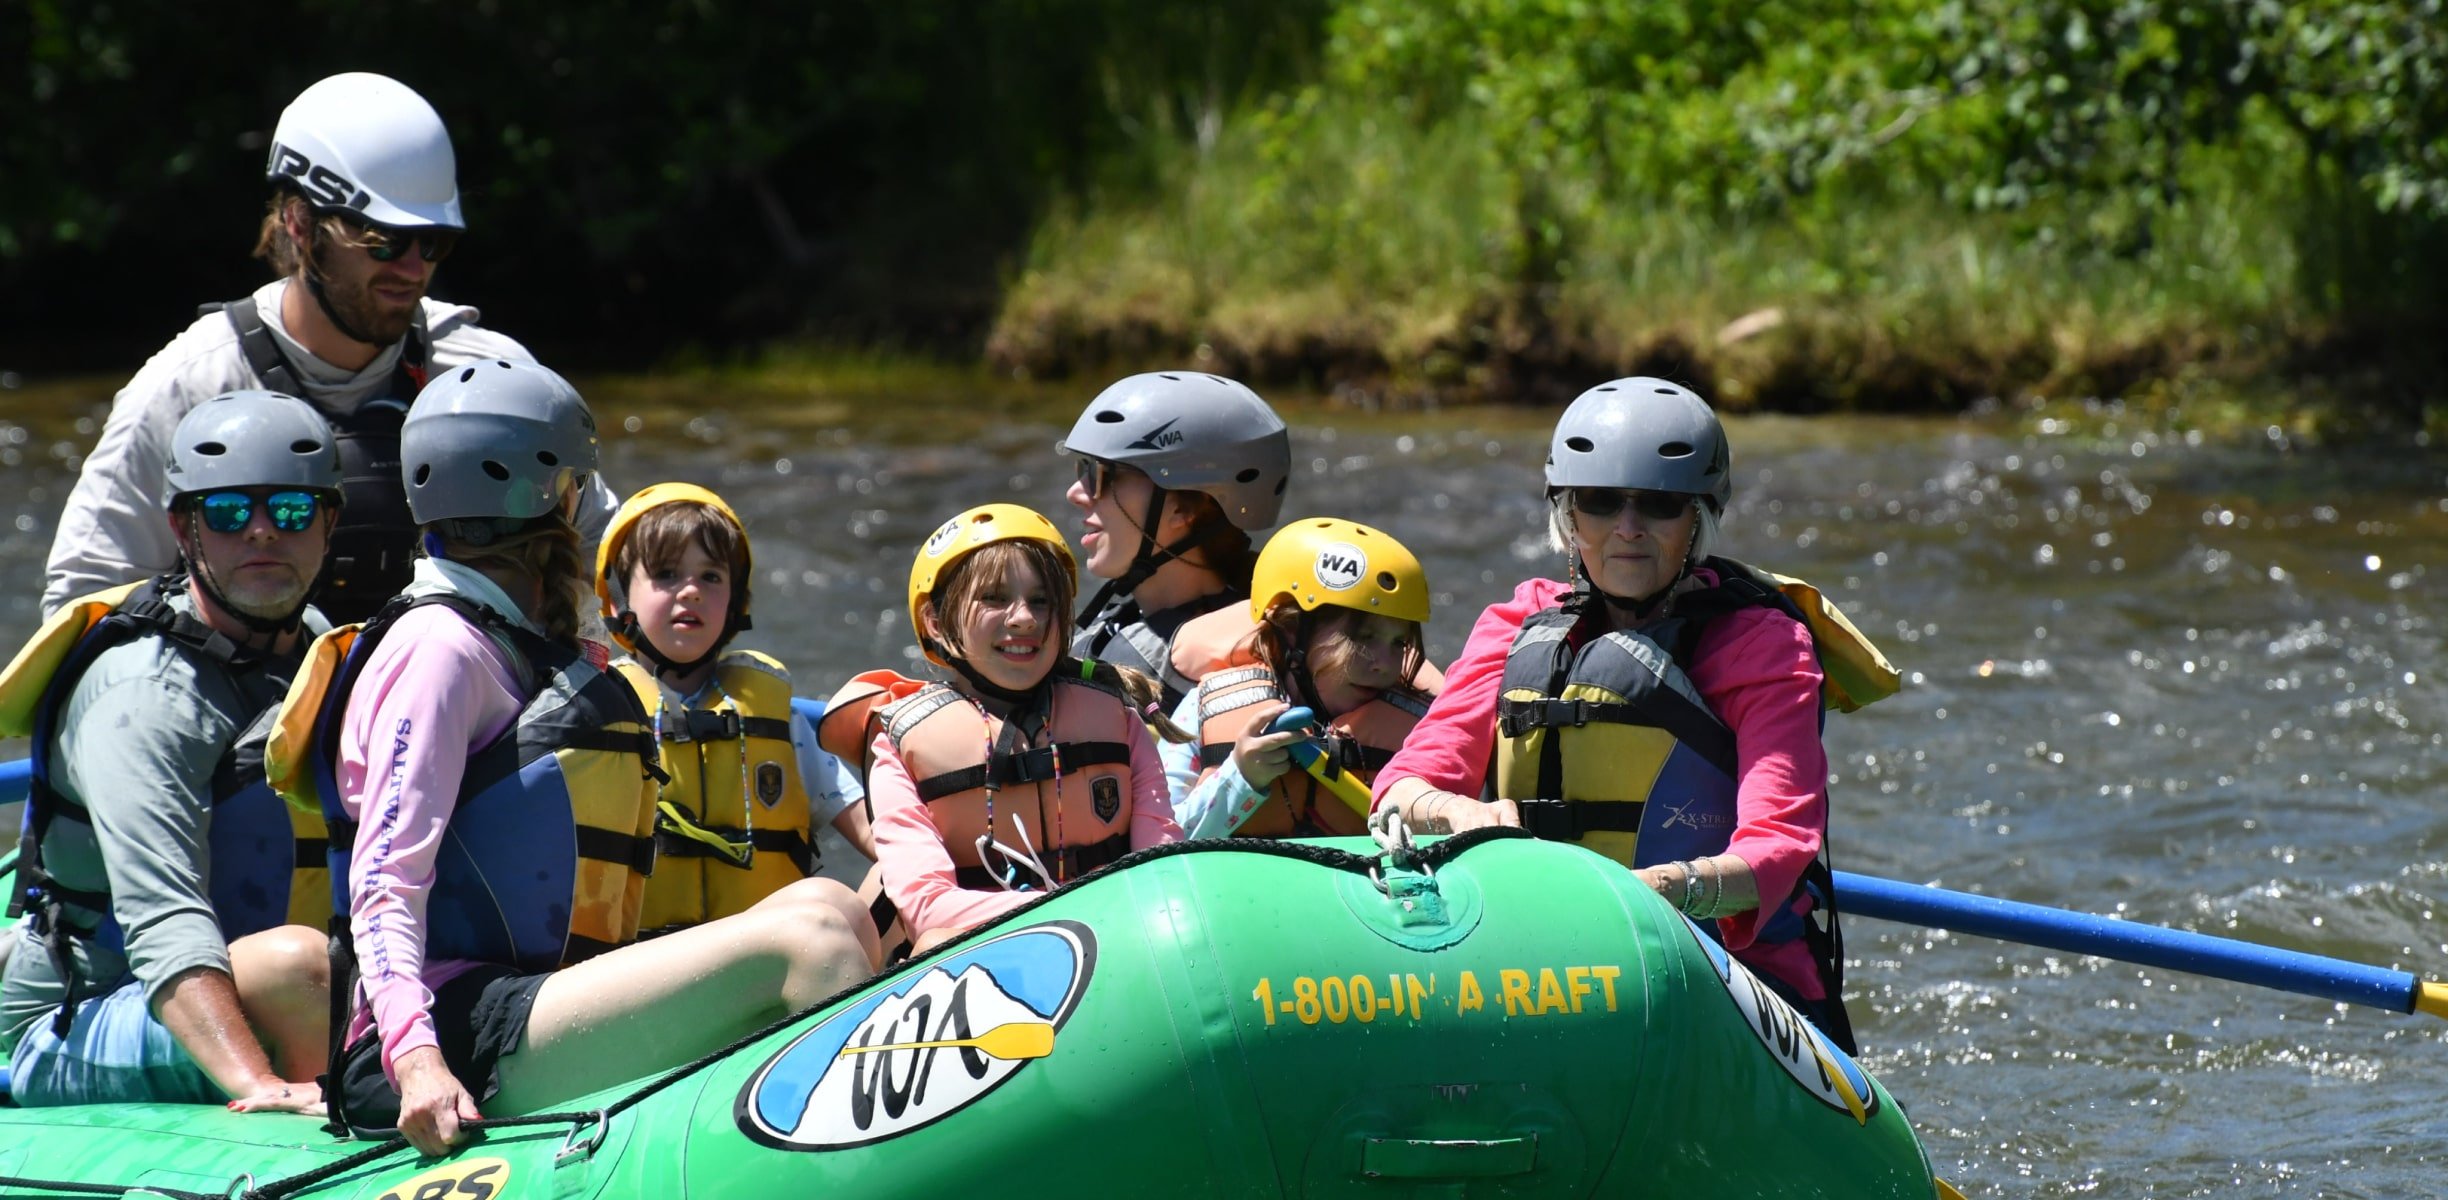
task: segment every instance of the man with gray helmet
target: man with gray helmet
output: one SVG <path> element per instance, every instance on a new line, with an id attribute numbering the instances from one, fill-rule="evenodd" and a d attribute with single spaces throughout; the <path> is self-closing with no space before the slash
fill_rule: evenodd
<path id="1" fill-rule="evenodd" d="M 1139 670 L 1161 680 L 1168 713 L 1214 664 L 1186 660 L 1176 651 L 1174 634 L 1185 621 L 1229 604 L 1246 601 L 1255 556 L 1249 535 L 1276 524 L 1291 469 L 1288 430 L 1272 409 L 1245 384 L 1198 372 L 1160 372 L 1130 376 L 1108 387 L 1089 404 L 1057 450 L 1079 458 L 1078 477 L 1065 496 L 1083 514 L 1083 568 L 1107 582 L 1081 609 L 1073 653 Z"/>
<path id="2" fill-rule="evenodd" d="M 328 626 L 307 603 L 338 515 L 342 472 L 333 434 L 312 407 L 287 395 L 250 390 L 219 395 L 191 409 L 168 438 L 167 511 L 153 514 L 187 571 L 86 596 L 54 616 L 0 676 L 0 735 L 34 735 L 35 765 L 12 914 L 24 910 L 0 984 L 0 1046 L 11 1050 L 11 1091 L 21 1106 L 126 1101 L 225 1102 L 242 1111 L 318 1111 L 327 1021 L 323 933 L 296 920 L 318 921 L 330 910 L 320 879 L 299 872 L 300 844 L 321 830 L 300 827 L 264 780 L 262 718 L 286 690 L 306 638 Z"/>
<path id="3" fill-rule="evenodd" d="M 47 614 L 77 595 L 172 569 L 178 549 L 157 521 L 169 433 L 196 403 L 225 391 L 264 387 L 300 397 L 316 407 L 338 435 L 348 505 L 332 545 L 318 604 L 338 621 L 361 620 L 407 583 L 416 536 L 398 482 L 398 431 L 406 409 L 429 376 L 475 360 L 532 358 L 516 341 L 479 327 L 477 310 L 427 298 L 434 272 L 464 229 L 451 143 L 434 108 L 404 84 L 377 74 L 351 73 L 329 77 L 304 90 L 280 115 L 265 168 L 274 193 L 260 226 L 256 252 L 279 277 L 240 300 L 212 306 L 146 364 L 119 394 L 63 510 L 49 557 L 43 607 Z M 581 529 L 590 539 L 599 533 L 617 502 L 599 481 L 582 508 Z"/>

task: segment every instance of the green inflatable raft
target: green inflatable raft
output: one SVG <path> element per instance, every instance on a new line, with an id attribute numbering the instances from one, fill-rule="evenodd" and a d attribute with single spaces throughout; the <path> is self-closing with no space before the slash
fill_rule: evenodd
<path id="1" fill-rule="evenodd" d="M 1923 1149 L 1887 1091 L 1625 870 L 1584 850 L 1493 829 L 1432 844 L 1400 866 L 1363 838 L 1311 843 L 1205 842 L 1146 851 L 709 1059 L 570 1103 L 564 1111 L 498 1120 L 448 1160 L 423 1160 L 403 1145 L 334 1140 L 316 1119 L 165 1105 L 0 1110 L 0 1195 L 308 1196 L 395 1200 L 600 1197 L 1303 1196 L 1943 1196 Z"/>

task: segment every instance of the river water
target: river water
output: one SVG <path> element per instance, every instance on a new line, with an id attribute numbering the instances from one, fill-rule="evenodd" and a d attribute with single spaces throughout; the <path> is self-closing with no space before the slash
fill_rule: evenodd
<path id="1" fill-rule="evenodd" d="M 2448 647 L 2434 588 L 2448 582 L 2448 456 L 2424 449 L 2303 451 L 2272 438 L 2206 442 L 2091 417 L 2082 421 L 1762 419 L 1734 423 L 1736 496 L 1726 523 L 1731 554 L 1821 584 L 1907 674 L 1904 694 L 1828 724 L 1838 867 L 2232 936 L 2423 973 L 2448 970 Z M 1867 1063 L 1901 1100 L 1945 1176 L 1974 1196 L 2448 1195 L 2448 1027 L 2431 1018 L 2376 1012 L 2076 956 L 1856 919 L 1847 924 L 1849 987 Z M 757 644 L 783 656 L 812 695 L 858 669 L 913 662 L 902 592 L 913 547 L 935 523 L 968 504 L 1010 498 L 1055 511 L 1070 470 L 1051 448 L 1084 395 L 978 394 L 964 386 L 900 386 L 884 394 L 786 397 L 660 385 L 599 392 L 609 478 L 623 490 L 672 478 L 711 484 L 738 506 L 755 537 Z M 1287 515 L 1336 514 L 1381 524 L 1421 554 L 1437 594 L 1431 653 L 1451 657 L 1479 607 L 1556 564 L 1541 543 L 1538 473 L 1549 415 L 1483 410 L 1379 417 L 1292 403 L 1296 468 Z M 0 392 L 0 642 L 31 631 L 43 557 L 75 466 L 97 430 L 107 386 Z"/>

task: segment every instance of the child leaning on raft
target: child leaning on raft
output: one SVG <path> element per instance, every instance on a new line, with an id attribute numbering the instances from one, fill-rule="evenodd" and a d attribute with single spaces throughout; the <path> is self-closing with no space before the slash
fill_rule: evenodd
<path id="1" fill-rule="evenodd" d="M 793 711 L 790 675 L 781 662 L 758 652 L 725 648 L 751 625 L 751 550 L 737 514 L 711 490 L 680 482 L 644 488 L 625 503 L 611 521 L 598 549 L 595 585 L 607 628 L 628 654 L 612 664 L 637 692 L 654 721 L 664 771 L 656 818 L 657 869 L 647 882 L 640 936 L 651 936 L 737 913 L 817 870 L 816 829 L 828 822 L 862 855 L 874 856 L 861 788 L 835 758 L 818 747 L 813 727 Z"/>

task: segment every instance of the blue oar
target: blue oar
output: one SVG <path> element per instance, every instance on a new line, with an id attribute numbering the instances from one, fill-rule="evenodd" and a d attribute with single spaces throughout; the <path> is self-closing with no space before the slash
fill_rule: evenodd
<path id="1" fill-rule="evenodd" d="M 2413 974 L 2258 944 L 1840 871 L 1835 873 L 1838 909 L 1847 914 L 1945 929 L 2045 948 L 2101 957 L 2403 1013 L 2421 1012 L 2448 1019 L 2448 984 L 2425 982 Z"/>
<path id="2" fill-rule="evenodd" d="M 1328 760 L 1316 739 L 1310 738 L 1292 744 L 1288 749 L 1293 762 L 1365 820 L 1370 814 L 1373 803 L 1369 790 L 1337 765 Z M 1272 721 L 1266 730 L 1268 734 L 1303 731 L 1315 726 L 1315 715 L 1307 707 L 1289 707 Z"/>

